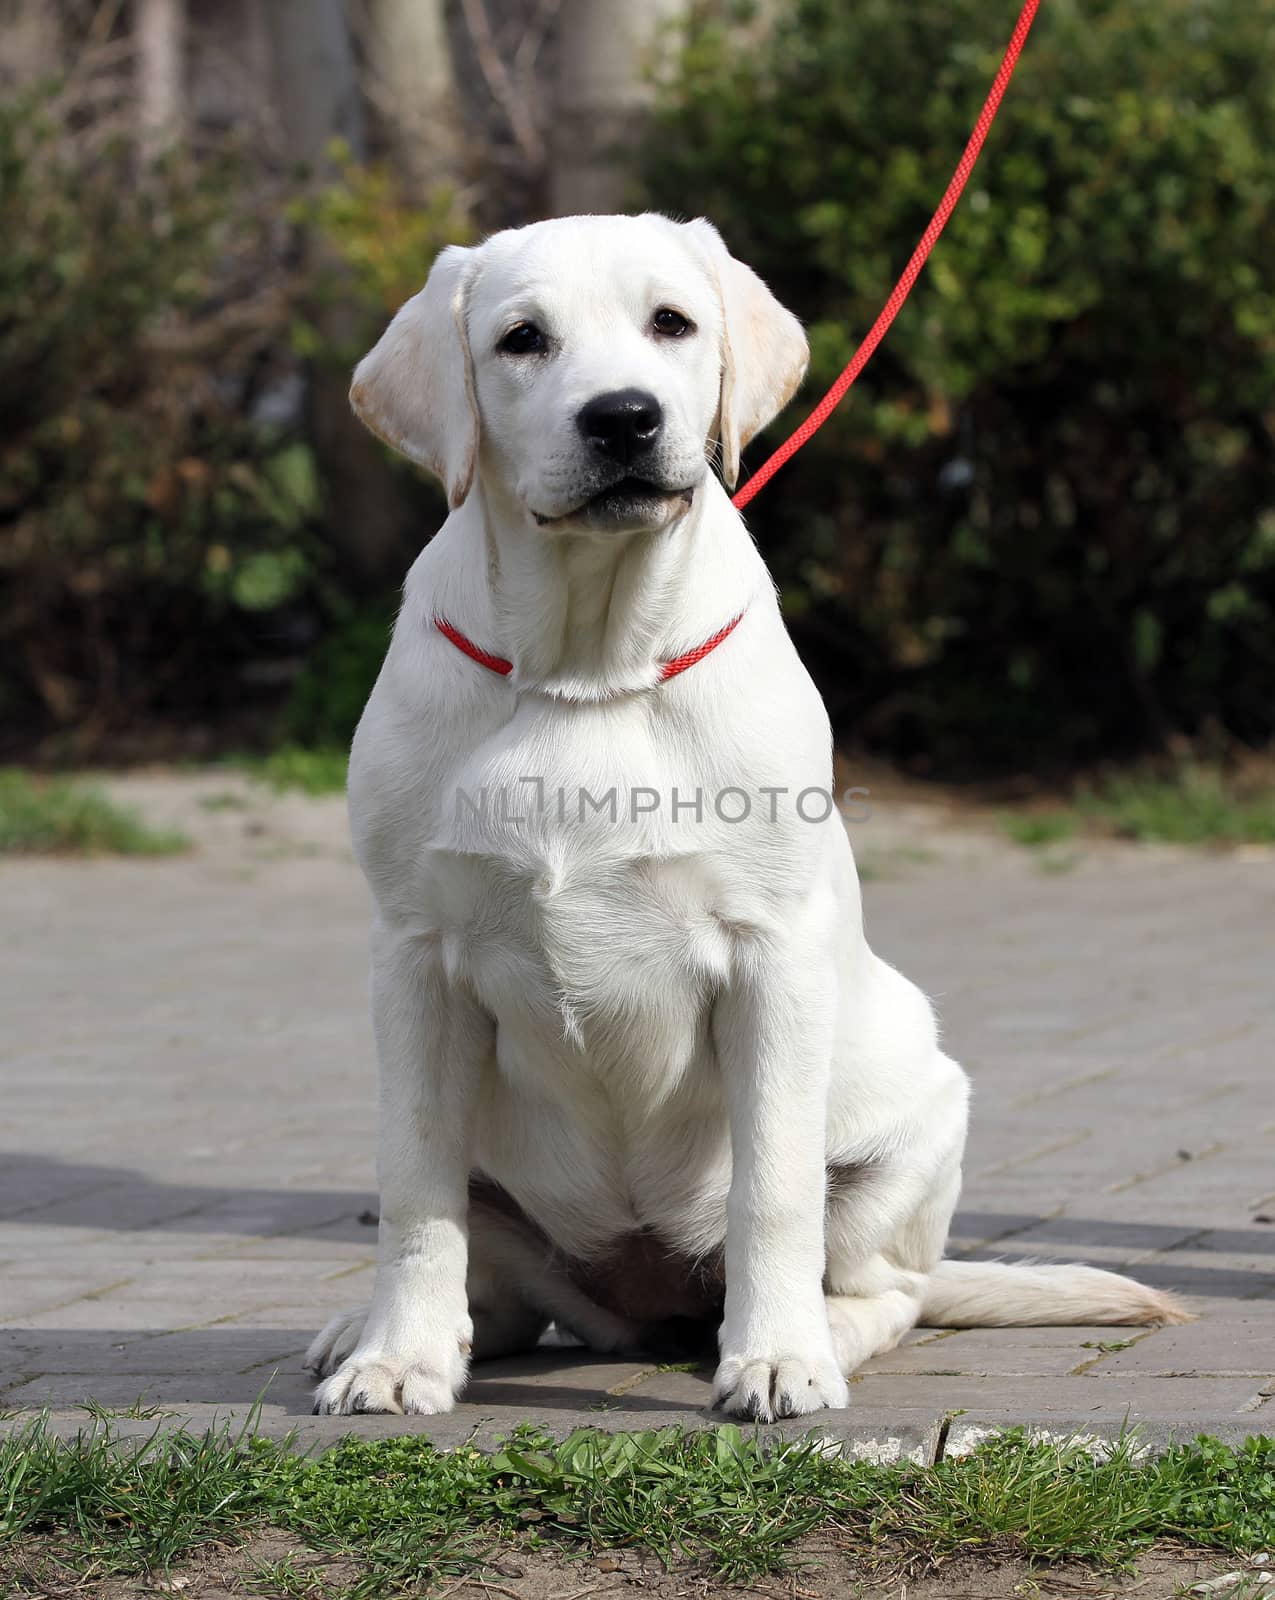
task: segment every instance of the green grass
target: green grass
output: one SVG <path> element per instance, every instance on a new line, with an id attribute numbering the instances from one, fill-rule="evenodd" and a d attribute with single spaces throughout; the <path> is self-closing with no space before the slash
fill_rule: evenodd
<path id="1" fill-rule="evenodd" d="M 1008 836 L 1015 842 L 1029 848 L 1040 848 L 1059 843 L 1072 837 L 1079 825 L 1077 816 L 1068 811 L 1010 813 L 1001 817 L 1001 825 Z"/>
<path id="2" fill-rule="evenodd" d="M 211 813 L 246 809 L 247 801 L 243 795 L 232 791 L 223 791 L 203 797 L 199 803 L 204 811 Z"/>
<path id="3" fill-rule="evenodd" d="M 1130 839 L 1188 844 L 1227 843 L 1275 843 L 1275 789 L 1245 793 L 1214 769 L 1187 765 L 1172 779 L 1133 775 L 1113 777 L 1077 801 L 1082 816 Z"/>
<path id="4" fill-rule="evenodd" d="M 804 1440 L 767 1450 L 741 1429 L 609 1435 L 583 1430 L 559 1444 L 526 1428 L 492 1455 L 467 1447 L 441 1454 L 420 1437 L 343 1441 L 322 1455 L 301 1456 L 276 1443 L 223 1429 L 200 1436 L 158 1431 L 143 1443 L 119 1440 L 101 1425 L 62 1445 L 38 1423 L 0 1442 L 0 1566 L 36 1540 L 70 1566 L 117 1573 L 166 1568 L 206 1542 L 242 1539 L 263 1528 L 283 1529 L 298 1542 L 292 1554 L 257 1575 L 272 1592 L 303 1594 L 323 1588 L 307 1555 L 354 1562 L 358 1578 L 338 1592 L 359 1595 L 403 1592 L 431 1580 L 472 1570 L 502 1537 L 516 1534 L 591 1548 L 643 1547 L 668 1563 L 688 1561 L 726 1581 L 742 1582 L 783 1567 L 796 1540 L 815 1528 L 834 1530 L 851 1551 L 875 1558 L 1011 1549 L 1046 1561 L 1073 1557 L 1120 1564 L 1159 1538 L 1243 1553 L 1275 1542 L 1275 1439 L 1253 1439 L 1238 1450 L 1205 1438 L 1144 1462 L 1129 1439 L 1100 1461 L 1077 1446 L 1030 1442 L 1008 1433 L 969 1456 L 926 1468 L 849 1463 Z"/>
<path id="5" fill-rule="evenodd" d="M 882 881 L 898 877 L 905 868 L 912 865 L 931 864 L 936 858 L 935 852 L 921 847 L 900 846 L 876 851 L 861 849 L 856 849 L 856 865 L 859 877 L 862 882 Z"/>
<path id="6" fill-rule="evenodd" d="M 1043 848 L 1066 841 L 1082 830 L 1141 841 L 1199 845 L 1216 844 L 1275 843 L 1275 788 L 1245 789 L 1214 768 L 1185 763 L 1172 777 L 1128 773 L 1109 777 L 1078 791 L 1073 803 L 1050 810 L 1010 813 L 1000 817 L 1002 828 L 1011 839 L 1027 848 Z"/>
<path id="7" fill-rule="evenodd" d="M 169 855 L 187 850 L 190 842 L 179 832 L 152 829 L 132 810 L 114 803 L 99 789 L 64 779 L 37 779 L 18 769 L 0 769 L 0 854 L 81 855 Z"/>
<path id="8" fill-rule="evenodd" d="M 344 748 L 334 747 L 311 748 L 289 743 L 261 757 L 244 757 L 237 763 L 252 776 L 279 790 L 299 790 L 314 797 L 342 792 L 346 785 L 349 752 Z"/>

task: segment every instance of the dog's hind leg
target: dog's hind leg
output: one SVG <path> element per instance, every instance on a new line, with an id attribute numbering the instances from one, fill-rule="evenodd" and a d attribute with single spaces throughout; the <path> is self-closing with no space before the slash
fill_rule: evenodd
<path id="1" fill-rule="evenodd" d="M 941 1257 L 959 1191 L 961 1147 L 957 1145 L 932 1168 L 869 1169 L 838 1193 L 834 1176 L 827 1217 L 828 1264 L 825 1285 L 829 1321 L 839 1362 L 847 1377 L 872 1356 L 892 1349 L 920 1318 L 930 1274 Z"/>
<path id="2" fill-rule="evenodd" d="M 475 1324 L 475 1359 L 533 1348 L 551 1321 L 581 1340 L 591 1350 L 608 1353 L 634 1349 L 640 1343 L 636 1325 L 596 1304 L 571 1279 L 561 1258 L 530 1220 L 524 1218 L 504 1195 L 495 1206 L 477 1198 L 478 1193 L 492 1193 L 494 1186 L 480 1184 L 471 1189 L 469 1301 Z"/>
<path id="3" fill-rule="evenodd" d="M 961 1067 L 932 1046 L 911 1069 L 902 1062 L 893 1070 L 913 1088 L 911 1115 L 904 1122 L 870 1133 L 846 1125 L 830 1125 L 827 1206 L 825 1216 L 826 1272 L 824 1286 L 831 1330 L 841 1370 L 848 1376 L 873 1355 L 891 1349 L 920 1318 L 930 1277 L 941 1259 L 959 1191 L 966 1122 L 967 1081 Z M 847 1142 L 838 1153 L 838 1130 Z"/>

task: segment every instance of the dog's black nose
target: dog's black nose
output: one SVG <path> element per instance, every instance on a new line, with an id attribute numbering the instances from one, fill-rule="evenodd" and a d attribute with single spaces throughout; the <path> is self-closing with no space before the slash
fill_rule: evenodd
<path id="1" fill-rule="evenodd" d="M 632 388 L 600 394 L 584 406 L 577 415 L 577 426 L 585 441 L 603 455 L 623 465 L 628 465 L 656 442 L 662 427 L 663 415 L 658 400 L 648 392 Z"/>

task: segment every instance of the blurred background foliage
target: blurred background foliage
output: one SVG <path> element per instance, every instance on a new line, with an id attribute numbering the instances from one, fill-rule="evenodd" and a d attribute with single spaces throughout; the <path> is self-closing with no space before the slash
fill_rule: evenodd
<path id="1" fill-rule="evenodd" d="M 843 409 L 749 513 L 781 583 L 789 616 L 841 729 L 932 771 L 1054 767 L 1165 748 L 1179 738 L 1264 743 L 1275 726 L 1275 235 L 1275 7 L 1246 0 L 1046 0 L 982 161 L 915 294 Z M 807 402 L 832 379 L 874 317 L 933 209 L 993 74 L 1015 9 L 973 0 L 901 6 L 891 0 L 796 0 L 771 10 L 761 42 L 756 7 L 702 25 L 686 50 L 643 158 L 650 197 L 665 208 L 703 210 L 808 324 L 814 353 Z"/>
<path id="2" fill-rule="evenodd" d="M 352 428 L 343 408 L 346 372 L 446 243 L 546 212 L 643 204 L 709 217 L 809 325 L 814 356 L 808 393 L 749 454 L 756 464 L 836 372 L 877 312 L 948 178 L 994 70 L 1017 7 L 820 0 L 651 5 L 643 55 L 631 7 L 600 31 L 610 0 L 443 5 L 381 0 L 383 28 L 412 27 L 430 83 L 424 102 L 384 88 L 407 55 L 362 32 L 376 5 L 315 4 L 348 43 L 359 116 L 341 85 L 280 86 L 279 126 L 266 133 L 195 95 L 217 9 L 191 0 L 133 0 L 134 8 L 64 0 L 55 69 L 10 86 L 0 107 L 0 360 L 0 757 L 80 760 L 346 742 L 383 652 L 404 569 L 443 515 L 437 491 Z M 1275 8 L 1263 0 L 1047 0 L 980 166 L 909 304 L 842 411 L 749 511 L 840 737 L 932 774 L 1061 773 L 1102 759 L 1187 749 L 1220 756 L 1267 743 L 1275 730 L 1275 285 Z M 184 129 L 158 145 L 101 109 L 104 75 L 145 69 L 129 55 L 145 6 L 186 20 Z M 268 44 L 297 6 L 237 0 Z M 87 76 L 76 53 L 93 45 L 106 64 Z"/>
<path id="3" fill-rule="evenodd" d="M 0 722 L 10 749 L 41 739 L 53 756 L 80 759 L 161 748 L 175 737 L 183 752 L 216 747 L 221 726 L 253 741 L 288 735 L 347 742 L 388 640 L 395 572 L 380 573 L 377 599 L 343 555 L 305 402 L 309 372 L 330 368 L 344 389 L 349 368 L 419 281 L 441 244 L 468 236 L 445 187 L 422 205 L 406 201 L 386 168 L 361 166 L 337 143 L 333 175 L 320 182 L 264 175 L 248 150 L 230 143 L 196 159 L 174 147 L 141 175 L 130 142 L 78 127 L 57 88 L 0 105 L 0 362 L 7 378 L 0 406 Z M 403 479 L 427 531 L 439 521 L 441 497 L 387 458 L 382 469 Z M 319 250 L 300 250 L 303 232 L 318 238 Z"/>

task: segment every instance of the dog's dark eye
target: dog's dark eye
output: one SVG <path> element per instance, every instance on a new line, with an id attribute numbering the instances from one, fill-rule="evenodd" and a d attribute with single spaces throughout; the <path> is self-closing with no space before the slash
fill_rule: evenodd
<path id="1" fill-rule="evenodd" d="M 655 332 L 665 337 L 680 338 L 692 330 L 693 325 L 687 318 L 677 311 L 668 307 L 662 307 L 655 312 L 651 322 Z"/>
<path id="2" fill-rule="evenodd" d="M 521 322 L 511 329 L 500 342 L 498 347 L 501 352 L 516 355 L 536 354 L 544 352 L 547 348 L 546 336 L 538 326 L 530 322 Z"/>

